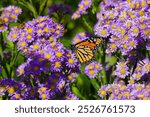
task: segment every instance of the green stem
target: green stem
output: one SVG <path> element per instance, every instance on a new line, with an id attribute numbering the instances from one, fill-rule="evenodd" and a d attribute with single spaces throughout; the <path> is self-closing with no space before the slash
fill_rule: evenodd
<path id="1" fill-rule="evenodd" d="M 10 73 L 12 78 L 13 78 L 15 73 L 14 68 L 14 66 L 16 62 L 19 52 L 18 50 L 17 52 L 17 47 L 15 43 L 14 46 L 14 47 L 12 55 L 12 60 Z"/>
<path id="2" fill-rule="evenodd" d="M 103 54 L 101 55 L 103 55 L 101 60 L 103 67 L 102 71 L 103 75 L 102 79 L 103 81 L 103 83 L 104 85 L 108 83 L 107 78 L 106 72 L 104 68 L 105 68 L 105 64 L 106 56 L 106 52 L 105 54 L 107 43 L 104 43 L 102 46 L 102 50 Z"/>
<path id="3" fill-rule="evenodd" d="M 89 32 L 93 33 L 93 29 L 92 28 L 84 17 L 82 19 L 84 24 L 86 27 L 87 29 L 88 27 Z"/>
<path id="4" fill-rule="evenodd" d="M 1 43 L 0 50 L 0 54 L 2 58 L 0 59 L 2 59 L 2 63 L 3 69 L 4 69 L 7 76 L 8 78 L 10 76 L 9 72 L 6 66 L 6 59 L 5 61 L 3 50 L 4 50 L 3 46 L 4 42 L 3 40 L 4 38 L 4 34 L 2 32 L 0 35 L 0 45 Z"/>
<path id="5" fill-rule="evenodd" d="M 2 61 L 4 57 L 3 50 L 3 37 L 1 32 L 0 37 L 0 54 L 2 58 Z"/>
<path id="6" fill-rule="evenodd" d="M 31 86 L 34 88 L 33 80 L 31 78 L 30 80 Z"/>

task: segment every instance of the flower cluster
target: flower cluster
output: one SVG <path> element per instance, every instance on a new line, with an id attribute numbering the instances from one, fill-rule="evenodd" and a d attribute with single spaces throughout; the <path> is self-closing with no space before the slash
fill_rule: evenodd
<path id="1" fill-rule="evenodd" d="M 11 100 L 12 99 L 13 100 L 18 99 L 22 99 L 22 96 L 24 92 L 22 91 L 23 87 L 23 85 L 22 85 L 18 82 L 14 81 L 16 80 L 10 79 L 2 79 L 4 80 L 0 80 L 0 97 L 5 96 L 7 93 Z"/>
<path id="2" fill-rule="evenodd" d="M 77 11 L 73 13 L 72 18 L 73 19 L 75 20 L 76 19 L 80 18 L 82 14 L 87 14 L 87 11 L 86 10 L 91 7 L 92 3 L 92 0 L 81 0 L 81 1 L 78 6 L 78 10 Z"/>
<path id="3" fill-rule="evenodd" d="M 149 14 L 150 9 L 149 2 L 148 0 L 124 0 L 120 1 L 112 0 L 105 0 L 105 2 L 101 2 L 100 7 L 101 11 L 97 13 L 97 17 L 98 21 L 94 28 L 96 36 L 97 35 L 106 38 L 106 37 L 110 37 L 106 52 L 109 54 L 111 54 L 115 52 L 119 49 L 123 55 L 128 55 L 132 50 L 136 48 L 136 49 L 140 47 L 145 46 L 145 42 L 148 41 L 149 43 L 150 30 L 150 26 L 149 28 L 150 22 L 149 23 L 150 17 L 150 12 Z M 147 51 L 149 46 L 147 44 Z"/>
<path id="4" fill-rule="evenodd" d="M 9 23 L 12 22 L 16 22 L 18 18 L 18 15 L 22 13 L 22 11 L 19 7 L 15 6 L 10 6 L 6 7 L 2 9 L 2 13 L 0 17 L 0 32 L 3 32 L 7 30 L 8 26 Z"/>
<path id="5" fill-rule="evenodd" d="M 8 36 L 8 39 L 14 42 L 17 41 L 18 50 L 20 50 L 26 55 L 34 55 L 36 53 L 44 53 L 44 48 L 50 48 L 46 46 L 50 43 L 54 42 L 63 35 L 63 26 L 59 24 L 54 22 L 52 19 L 47 16 L 41 16 L 37 18 L 32 20 L 33 21 L 29 21 L 26 23 L 21 27 L 16 27 L 12 28 Z"/>
<path id="6" fill-rule="evenodd" d="M 24 84 L 26 92 L 22 98 L 23 99 L 75 99 L 79 99 L 75 95 L 71 93 L 70 85 L 75 79 L 80 71 L 80 67 L 78 62 L 74 55 L 71 51 L 66 49 L 63 45 L 63 44 L 57 41 L 63 34 L 63 28 L 61 24 L 56 23 L 51 19 L 49 17 L 45 16 L 43 17 L 41 16 L 37 18 L 24 24 L 24 26 L 20 28 L 19 27 L 15 27 L 11 29 L 11 31 L 8 36 L 8 39 L 12 41 L 17 41 L 18 50 L 20 50 L 28 57 L 27 61 L 19 66 L 17 70 L 18 77 L 20 77 L 20 84 Z"/>
<path id="7" fill-rule="evenodd" d="M 98 95 L 103 99 L 106 95 L 109 99 L 117 100 L 115 99 L 121 100 L 119 99 L 126 100 L 139 99 L 141 100 L 146 99 L 150 100 L 150 88 L 149 81 L 150 75 L 149 77 L 150 69 L 149 51 L 150 31 L 150 21 L 149 23 L 150 17 L 150 8 L 149 4 L 150 4 L 149 0 L 119 0 L 121 1 L 113 0 L 106 0 L 100 3 L 100 12 L 97 13 L 97 17 L 98 21 L 94 28 L 95 32 L 95 34 L 104 38 L 107 38 L 108 40 L 107 46 L 106 53 L 113 56 L 115 54 L 121 55 L 120 59 L 124 59 L 117 62 L 115 71 L 111 71 L 113 72 L 113 77 L 114 81 L 110 84 L 102 86 L 98 91 Z M 147 55 L 142 52 L 146 51 Z"/>
<path id="8" fill-rule="evenodd" d="M 102 71 L 102 65 L 98 62 L 93 62 L 91 63 L 85 67 L 85 74 L 90 78 L 95 78 L 99 72 L 101 69 Z"/>
<path id="9" fill-rule="evenodd" d="M 114 84 L 110 84 L 102 86 L 100 90 L 98 91 L 98 95 L 102 98 L 106 97 L 104 96 L 109 96 L 109 100 L 150 100 L 150 85 L 148 84 L 138 84 L 138 83 L 125 85 L 124 82 L 120 82 L 122 83 Z"/>

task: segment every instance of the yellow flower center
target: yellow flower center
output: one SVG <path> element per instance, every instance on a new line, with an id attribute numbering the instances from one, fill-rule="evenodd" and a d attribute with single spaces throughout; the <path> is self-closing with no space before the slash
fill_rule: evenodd
<path id="1" fill-rule="evenodd" d="M 55 85 L 53 83 L 50 87 L 51 90 L 54 90 L 55 89 Z"/>
<path id="2" fill-rule="evenodd" d="M 41 95 L 42 99 L 46 99 L 47 97 L 48 96 L 44 93 Z"/>
<path id="3" fill-rule="evenodd" d="M 17 99 L 18 99 L 22 96 L 20 94 L 16 94 L 15 97 Z"/>
<path id="4" fill-rule="evenodd" d="M 8 92 L 9 94 L 13 94 L 15 91 L 14 86 L 13 88 L 12 86 L 8 88 Z"/>
<path id="5" fill-rule="evenodd" d="M 20 69 L 19 72 L 20 75 L 23 74 L 24 70 L 22 69 Z"/>
<path id="6" fill-rule="evenodd" d="M 60 62 L 55 62 L 55 66 L 56 68 L 60 68 L 61 66 Z"/>
<path id="7" fill-rule="evenodd" d="M 85 33 L 80 33 L 80 34 L 83 38 L 85 35 Z"/>
<path id="8" fill-rule="evenodd" d="M 76 38 L 75 41 L 76 43 L 80 42 L 80 39 Z"/>
<path id="9" fill-rule="evenodd" d="M 61 26 L 59 25 L 56 26 L 57 29 L 61 29 Z"/>
<path id="10" fill-rule="evenodd" d="M 146 28 L 146 24 L 140 24 L 140 29 L 142 29 Z"/>
<path id="11" fill-rule="evenodd" d="M 150 33 L 150 29 L 146 29 L 148 30 L 144 30 L 144 34 L 148 36 Z"/>
<path id="12" fill-rule="evenodd" d="M 52 55 L 50 54 L 45 54 L 45 58 L 48 59 L 50 59 Z"/>
<path id="13" fill-rule="evenodd" d="M 135 5 L 137 9 L 141 6 L 140 5 L 139 2 L 136 2 Z"/>
<path id="14" fill-rule="evenodd" d="M 17 13 L 19 12 L 19 9 L 15 9 L 14 12 Z"/>
<path id="15" fill-rule="evenodd" d="M 56 56 L 59 58 L 63 57 L 62 56 L 62 53 L 60 52 L 56 52 Z"/>
<path id="16" fill-rule="evenodd" d="M 47 88 L 46 87 L 42 87 L 39 89 L 38 90 L 39 93 L 42 92 L 46 91 Z"/>
<path id="17" fill-rule="evenodd" d="M 34 71 L 38 71 L 39 69 L 39 67 L 38 66 L 34 66 Z"/>
<path id="18" fill-rule="evenodd" d="M 81 5 L 80 4 L 79 9 L 83 9 L 84 7 L 85 6 Z"/>
<path id="19" fill-rule="evenodd" d="M 13 19 L 16 19 L 16 16 L 15 15 L 11 15 L 12 20 Z"/>
<path id="20" fill-rule="evenodd" d="M 95 68 L 99 69 L 101 67 L 99 66 L 101 65 L 97 64 L 96 63 Z"/>
<path id="21" fill-rule="evenodd" d="M 27 39 L 29 40 L 33 37 L 31 35 L 27 35 Z"/>
<path id="22" fill-rule="evenodd" d="M 90 72 L 90 75 L 92 75 L 96 72 L 94 70 L 90 70 L 89 74 Z"/>
<path id="23" fill-rule="evenodd" d="M 126 32 L 126 30 L 124 29 L 123 30 L 122 28 L 121 33 L 123 36 Z"/>
<path id="24" fill-rule="evenodd" d="M 107 34 L 107 30 L 105 29 L 104 28 L 101 32 L 101 35 L 106 35 Z"/>
<path id="25" fill-rule="evenodd" d="M 141 3 L 141 7 L 144 8 L 146 4 L 146 1 L 142 1 Z"/>
<path id="26" fill-rule="evenodd" d="M 32 33 L 33 31 L 33 29 L 32 28 L 28 28 L 27 31 L 28 33 Z"/>
<path id="27" fill-rule="evenodd" d="M 57 29 L 56 34 L 60 34 L 60 31 L 58 30 Z"/>
<path id="28" fill-rule="evenodd" d="M 114 51 L 116 49 L 116 45 L 113 43 L 112 42 L 111 47 Z"/>
<path id="29" fill-rule="evenodd" d="M 122 68 L 123 66 L 124 68 L 125 64 L 124 62 L 120 62 L 119 64 Z"/>
<path id="30" fill-rule="evenodd" d="M 49 32 L 49 28 L 45 27 L 44 30 L 47 34 Z"/>
<path id="31" fill-rule="evenodd" d="M 140 79 L 141 78 L 141 74 L 137 73 L 135 76 L 136 79 Z"/>
<path id="32" fill-rule="evenodd" d="M 134 47 L 135 43 L 133 40 L 129 42 L 130 46 L 133 47 Z"/>
<path id="33" fill-rule="evenodd" d="M 107 95 L 105 94 L 107 93 L 103 90 L 99 93 L 103 96 Z"/>
<path id="34" fill-rule="evenodd" d="M 18 34 L 14 33 L 13 36 L 13 38 L 17 38 Z"/>
<path id="35" fill-rule="evenodd" d="M 52 83 L 55 83 L 59 80 L 57 78 L 53 78 L 52 81 Z"/>
<path id="36" fill-rule="evenodd" d="M 37 33 L 40 34 L 42 33 L 42 30 L 40 28 Z"/>
<path id="37" fill-rule="evenodd" d="M 72 80 L 73 78 L 70 74 L 68 77 L 69 80 Z"/>
<path id="38" fill-rule="evenodd" d="M 131 96 L 130 95 L 130 93 L 129 92 L 125 92 L 124 96 L 127 97 Z"/>
<path id="39" fill-rule="evenodd" d="M 67 61 L 71 64 L 75 63 L 73 62 L 75 61 L 71 58 Z"/>
<path id="40" fill-rule="evenodd" d="M 86 5 L 89 5 L 89 1 L 84 1 L 85 6 Z"/>
<path id="41" fill-rule="evenodd" d="M 38 44 L 34 44 L 33 47 L 35 50 L 39 49 L 39 45 Z"/>
<path id="42" fill-rule="evenodd" d="M 132 32 L 137 34 L 139 31 L 139 29 L 138 28 L 134 28 L 133 30 L 134 31 Z"/>
<path id="43" fill-rule="evenodd" d="M 126 72 L 126 71 L 123 67 L 121 70 L 120 68 L 120 72 L 123 76 Z"/>
<path id="44" fill-rule="evenodd" d="M 137 13 L 141 16 L 145 15 L 144 14 L 144 11 L 141 10 Z"/>
<path id="45" fill-rule="evenodd" d="M 132 22 L 131 24 L 131 22 L 127 22 L 127 27 L 131 27 Z"/>
<path id="46" fill-rule="evenodd" d="M 138 94 L 138 98 L 143 98 L 145 96 L 142 94 Z"/>
<path id="47" fill-rule="evenodd" d="M 116 26 L 116 24 L 112 24 L 111 27 L 113 30 Z"/>
<path id="48" fill-rule="evenodd" d="M 148 70 L 150 70 L 150 64 L 146 64 L 148 65 L 145 65 L 145 69 Z"/>
<path id="49" fill-rule="evenodd" d="M 7 23 L 9 19 L 6 17 L 4 19 L 5 24 L 6 23 Z"/>
<path id="50" fill-rule="evenodd" d="M 95 67 L 93 65 L 89 65 L 88 67 L 89 69 L 93 69 Z"/>

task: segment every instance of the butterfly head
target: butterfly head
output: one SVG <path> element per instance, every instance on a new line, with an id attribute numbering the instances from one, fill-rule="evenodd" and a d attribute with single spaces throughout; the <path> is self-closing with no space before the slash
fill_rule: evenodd
<path id="1" fill-rule="evenodd" d="M 75 49 L 75 45 L 70 45 L 70 49 L 73 51 Z"/>

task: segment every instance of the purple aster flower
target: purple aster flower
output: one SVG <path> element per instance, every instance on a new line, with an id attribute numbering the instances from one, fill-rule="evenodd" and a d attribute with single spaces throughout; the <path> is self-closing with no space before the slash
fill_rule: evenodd
<path id="1" fill-rule="evenodd" d="M 21 94 L 17 93 L 16 93 L 9 99 L 14 100 L 22 100 L 23 99 Z"/>
<path id="2" fill-rule="evenodd" d="M 16 22 L 18 17 L 18 15 L 22 13 L 22 11 L 19 7 L 15 6 L 10 6 L 3 8 L 2 12 L 1 17 L 4 19 L 5 23 L 14 22 Z"/>
<path id="3" fill-rule="evenodd" d="M 69 5 L 59 4 L 57 5 L 55 4 L 53 5 L 48 8 L 49 14 L 50 16 L 54 14 L 55 13 L 67 14 L 71 14 L 72 12 L 72 11 Z"/>
<path id="4" fill-rule="evenodd" d="M 127 62 L 120 61 L 122 62 L 117 62 L 116 69 L 113 74 L 117 76 L 117 77 L 124 78 L 128 75 L 129 75 L 129 69 L 127 65 Z"/>
<path id="5" fill-rule="evenodd" d="M 17 75 L 20 76 L 24 74 L 24 69 L 26 65 L 26 63 L 21 64 L 19 67 L 18 67 L 16 71 L 17 71 Z"/>
<path id="6" fill-rule="evenodd" d="M 77 64 L 78 60 L 77 62 L 77 58 L 76 60 L 74 53 L 73 55 L 72 53 L 70 57 L 67 57 L 66 62 L 66 66 L 68 66 L 70 68 L 74 68 Z"/>
<path id="7" fill-rule="evenodd" d="M 106 91 L 107 86 L 105 85 L 101 87 L 98 91 L 98 95 L 102 98 L 106 96 L 107 94 L 107 89 Z"/>
<path id="8" fill-rule="evenodd" d="M 85 71 L 84 71 L 86 75 L 90 78 L 92 78 L 96 77 L 99 71 L 102 70 L 102 65 L 100 63 L 96 62 L 93 62 L 91 63 L 85 67 Z"/>
<path id="9" fill-rule="evenodd" d="M 6 91 L 8 93 L 8 97 L 9 95 L 10 97 L 14 95 L 14 93 L 15 93 L 20 91 L 22 87 L 21 84 L 16 81 L 12 79 L 4 79 L 0 81 L 0 87 L 1 85 L 0 90 L 1 88 L 0 92 L 3 94 L 0 94 L 1 95 L 5 95 Z"/>
<path id="10" fill-rule="evenodd" d="M 76 74 L 78 73 L 72 73 L 67 76 L 67 81 L 72 83 L 72 81 L 73 83 L 78 75 Z"/>

